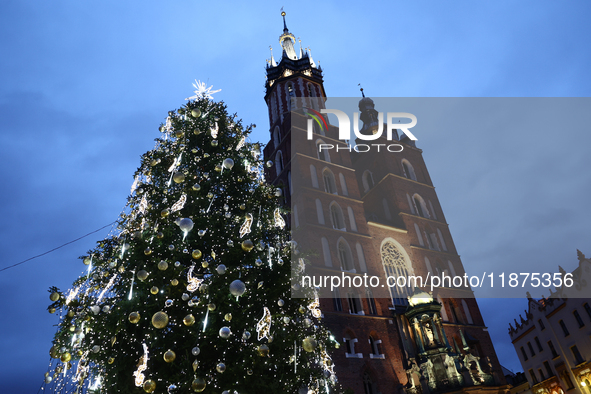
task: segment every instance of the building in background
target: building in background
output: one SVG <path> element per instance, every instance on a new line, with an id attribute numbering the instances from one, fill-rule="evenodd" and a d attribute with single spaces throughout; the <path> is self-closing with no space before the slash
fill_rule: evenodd
<path id="1" fill-rule="evenodd" d="M 317 275 L 377 276 L 440 275 L 464 275 L 464 270 L 420 150 L 409 138 L 394 135 L 394 140 L 404 148 L 402 153 L 359 154 L 345 149 L 319 152 L 319 144 L 330 144 L 346 148 L 346 143 L 338 139 L 336 127 L 315 127 L 312 141 L 306 140 L 307 110 L 320 111 L 326 100 L 322 70 L 314 61 L 309 50 L 304 50 L 287 28 L 284 15 L 284 29 L 280 39 L 281 59 L 277 63 L 272 54 L 266 69 L 266 95 L 270 124 L 270 140 L 264 151 L 267 181 L 283 189 L 286 205 L 291 207 L 291 227 L 301 249 L 319 251 L 310 270 Z M 324 321 L 342 346 L 332 354 L 337 375 L 342 386 L 355 394 L 424 393 L 465 390 L 507 393 L 508 389 L 491 340 L 471 290 L 441 287 L 435 294 L 428 294 L 418 289 L 392 288 L 382 297 L 375 296 L 370 289 L 337 289 L 320 300 Z M 363 97 L 359 103 L 364 132 L 370 134 L 378 125 L 373 100 Z"/>
<path id="2" fill-rule="evenodd" d="M 519 320 L 514 319 L 514 324 L 510 324 L 509 334 L 527 378 L 529 391 L 534 394 L 560 394 L 567 393 L 587 394 L 591 392 L 591 298 L 585 298 L 588 284 L 591 284 L 591 261 L 578 251 L 579 266 L 572 272 L 572 286 L 563 285 L 548 297 L 536 301 L 528 294 L 528 309 L 525 313 L 525 318 L 520 315 Z M 559 267 L 563 278 L 566 274 L 565 270 Z"/>

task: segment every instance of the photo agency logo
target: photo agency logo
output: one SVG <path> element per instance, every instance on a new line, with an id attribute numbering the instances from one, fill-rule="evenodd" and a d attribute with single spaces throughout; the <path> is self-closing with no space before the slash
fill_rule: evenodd
<path id="1" fill-rule="evenodd" d="M 345 112 L 335 109 L 320 109 L 320 113 L 314 109 L 305 107 L 304 112 L 307 117 L 307 139 L 312 141 L 314 132 L 314 123 L 319 129 L 320 133 L 325 135 L 328 130 L 328 125 L 322 114 L 333 114 L 337 117 L 338 123 L 338 139 L 347 142 L 345 146 L 323 143 L 317 144 L 319 152 L 326 150 L 344 150 L 353 151 L 361 153 L 365 152 L 386 150 L 389 152 L 401 152 L 403 149 L 403 145 L 395 143 L 370 143 L 366 144 L 357 142 L 355 145 L 350 145 L 351 135 L 351 122 L 349 117 Z M 386 116 L 386 137 L 387 141 L 398 140 L 392 136 L 396 135 L 395 130 L 400 130 L 409 139 L 413 141 L 417 141 L 417 139 L 409 129 L 413 127 L 417 124 L 417 120 L 416 116 L 410 113 L 402 112 L 388 112 Z M 375 141 L 382 137 L 384 130 L 384 113 L 380 112 L 378 114 L 377 121 L 371 122 L 369 128 L 364 120 L 364 127 L 373 134 L 361 134 L 359 126 L 359 112 L 353 112 L 353 131 L 356 137 L 356 141 Z M 393 119 L 410 119 L 410 123 L 395 123 Z"/>

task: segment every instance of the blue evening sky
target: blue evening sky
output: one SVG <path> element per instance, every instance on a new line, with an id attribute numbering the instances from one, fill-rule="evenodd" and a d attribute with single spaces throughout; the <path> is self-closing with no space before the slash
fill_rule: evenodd
<path id="1" fill-rule="evenodd" d="M 286 6 L 288 27 L 324 68 L 326 93 L 331 96 L 356 97 L 361 82 L 368 97 L 583 97 L 591 95 L 589 36 L 591 3 L 584 1 L 411 1 L 372 2 L 342 1 L 276 3 L 262 2 L 137 1 L 3 0 L 0 4 L 0 156 L 4 164 L 0 168 L 0 269 L 63 244 L 114 221 L 124 205 L 140 155 L 151 148 L 168 111 L 179 107 L 192 93 L 191 83 L 198 78 L 223 91 L 214 95 L 247 123 L 258 124 L 253 139 L 268 141 L 267 109 L 263 99 L 265 61 L 272 45 L 276 58 L 280 56 L 278 37 L 283 29 L 279 8 Z M 476 131 L 470 136 L 425 137 L 419 141 L 464 265 L 494 257 L 534 270 L 537 262 L 561 264 L 568 272 L 576 267 L 576 247 L 591 255 L 588 197 L 591 191 L 588 129 L 564 130 L 558 126 L 551 132 L 508 138 L 501 125 L 494 136 Z M 49 285 L 65 289 L 85 268 L 77 258 L 108 234 L 108 228 L 60 250 L 0 273 L 1 329 L 0 393 L 36 393 L 46 370 L 56 317 L 47 313 Z M 502 364 L 517 371 L 520 367 L 507 333 L 508 324 L 526 307 L 526 300 L 480 300 L 481 308 Z"/>

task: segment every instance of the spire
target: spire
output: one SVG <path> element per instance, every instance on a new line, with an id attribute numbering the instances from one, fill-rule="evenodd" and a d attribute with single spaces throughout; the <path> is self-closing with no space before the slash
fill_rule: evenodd
<path id="1" fill-rule="evenodd" d="M 309 47 L 307 48 L 306 49 L 308 53 L 310 63 L 312 67 L 316 68 L 316 65 L 313 60 L 311 53 L 311 49 Z"/>
<path id="2" fill-rule="evenodd" d="M 301 42 L 301 40 L 298 36 L 298 41 L 300 45 L 300 51 L 299 58 L 301 59 L 303 56 L 303 50 Z"/>
<path id="3" fill-rule="evenodd" d="M 284 28 L 284 33 L 287 33 L 288 31 L 288 27 L 287 29 L 285 17 L 286 13 L 283 10 L 283 6 L 281 9 L 281 12 L 282 10 L 281 14 L 283 18 Z"/>
<path id="4" fill-rule="evenodd" d="M 272 46 L 269 46 L 270 52 L 271 52 L 271 56 L 270 63 L 272 67 L 276 67 L 277 65 L 277 64 L 273 56 L 273 53 Z"/>
<path id="5" fill-rule="evenodd" d="M 295 40 L 295 35 L 291 34 L 287 28 L 285 18 L 286 13 L 282 10 L 281 14 L 283 18 L 284 26 L 283 34 L 280 36 L 279 40 L 284 51 L 283 56 L 285 56 L 292 60 L 297 60 L 298 58 L 294 48 Z"/>

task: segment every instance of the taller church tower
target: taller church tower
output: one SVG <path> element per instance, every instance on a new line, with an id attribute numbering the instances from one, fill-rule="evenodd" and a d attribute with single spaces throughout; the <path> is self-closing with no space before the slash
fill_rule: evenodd
<path id="1" fill-rule="evenodd" d="M 357 153 L 347 148 L 347 143 L 338 139 L 337 127 L 313 127 L 313 139 L 298 143 L 307 133 L 307 114 L 311 111 L 318 116 L 326 101 L 322 70 L 313 60 L 309 49 L 296 48 L 296 37 L 289 31 L 282 12 L 284 28 L 280 36 L 281 56 L 278 64 L 272 54 L 266 69 L 266 100 L 270 122 L 270 140 L 264 151 L 267 181 L 283 189 L 286 204 L 291 210 L 291 227 L 301 250 L 317 251 L 310 270 L 314 275 L 358 277 L 366 276 L 390 277 L 407 277 L 411 275 L 463 275 L 464 271 L 420 150 L 406 137 L 393 136 L 403 149 L 400 153 L 382 152 L 374 154 Z M 356 394 L 401 393 L 423 394 L 466 390 L 504 393 L 508 392 L 492 343 L 472 292 L 468 289 L 440 288 L 432 295 L 418 288 L 391 287 L 380 293 L 368 287 L 356 288 L 338 288 L 322 298 L 323 323 L 329 327 L 340 346 L 332 355 L 339 384 Z M 364 125 L 361 131 L 371 133 L 378 125 L 373 100 L 363 97 L 358 104 Z M 319 149 L 324 143 L 343 148 L 330 151 Z M 391 143 L 383 137 L 373 142 Z"/>

